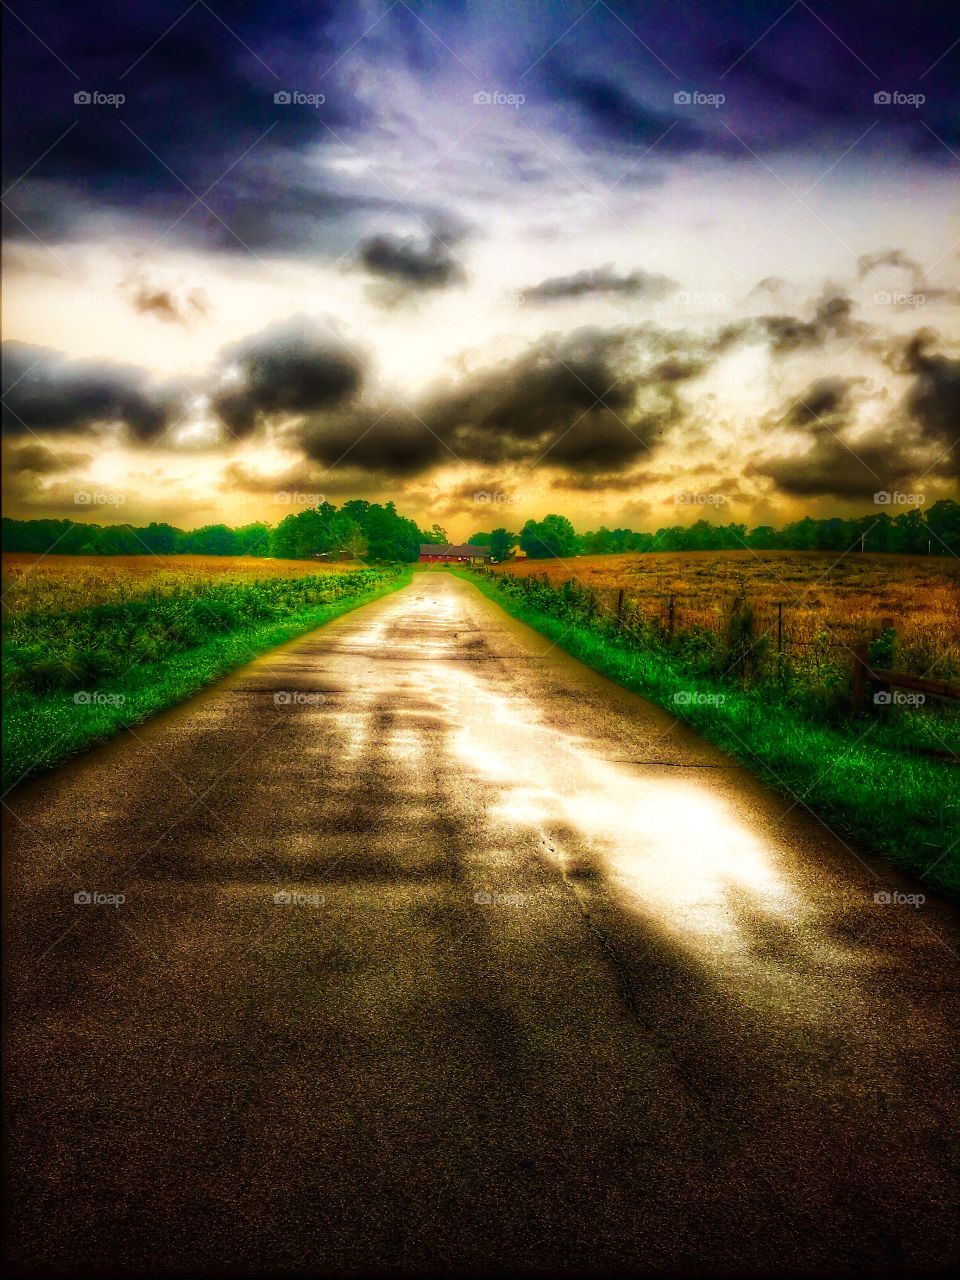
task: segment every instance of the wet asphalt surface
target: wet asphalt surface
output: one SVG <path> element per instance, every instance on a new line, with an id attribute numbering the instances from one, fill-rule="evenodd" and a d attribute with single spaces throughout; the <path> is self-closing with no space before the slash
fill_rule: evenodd
<path id="1" fill-rule="evenodd" d="M 881 1274 L 937 1272 L 957 1260 L 958 912 L 941 901 L 875 903 L 874 894 L 921 893 L 923 888 L 839 841 L 802 808 L 771 793 L 668 715 L 587 671 L 447 573 L 424 573 L 411 586 L 258 660 L 204 694 L 8 797 L 6 864 L 8 1257 L 17 1273 L 348 1273 L 539 1271 Z M 75 893 L 124 895 L 124 903 L 74 901 Z"/>

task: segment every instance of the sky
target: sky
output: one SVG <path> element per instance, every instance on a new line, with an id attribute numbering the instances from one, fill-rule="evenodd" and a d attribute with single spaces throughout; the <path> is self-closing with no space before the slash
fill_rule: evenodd
<path id="1" fill-rule="evenodd" d="M 391 500 L 426 527 L 438 521 L 452 538 L 560 511 L 581 531 L 602 525 L 649 529 L 701 519 L 778 524 L 807 515 L 854 515 L 957 497 L 960 472 L 960 13 L 954 3 L 631 0 L 262 0 L 83 3 L 5 3 L 3 446 L 6 514 L 181 525 L 278 519 L 318 500 Z"/>

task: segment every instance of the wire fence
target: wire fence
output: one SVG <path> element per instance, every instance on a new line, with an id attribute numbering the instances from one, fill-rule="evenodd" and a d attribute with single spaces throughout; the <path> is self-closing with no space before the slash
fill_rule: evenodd
<path id="1" fill-rule="evenodd" d="M 926 651 L 902 655 L 895 619 L 881 615 L 867 623 L 862 618 L 844 619 L 824 617 L 822 609 L 809 607 L 803 600 L 757 599 L 740 590 L 707 599 L 699 593 L 632 591 L 627 587 L 589 587 L 572 578 L 558 583 L 545 573 L 513 576 L 486 569 L 478 571 L 509 593 L 564 620 L 583 622 L 635 647 L 673 653 L 696 673 L 749 683 L 777 682 L 837 708 L 862 702 L 862 679 L 874 680 L 880 670 L 891 684 L 908 677 L 912 688 L 925 687 L 938 698 L 955 696 L 949 681 L 956 676 L 951 663 L 941 664 Z"/>

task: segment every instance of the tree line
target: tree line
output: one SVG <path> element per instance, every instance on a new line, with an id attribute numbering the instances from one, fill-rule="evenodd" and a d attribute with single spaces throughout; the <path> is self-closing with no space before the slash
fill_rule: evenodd
<path id="1" fill-rule="evenodd" d="M 518 544 L 529 558 L 544 558 L 659 551 L 756 550 L 813 550 L 842 552 L 859 547 L 866 551 L 909 554 L 960 555 L 960 503 L 942 498 L 927 511 L 914 507 L 894 517 L 886 511 L 852 519 L 807 517 L 778 529 L 764 524 L 751 529 L 743 523 L 714 524 L 702 519 L 693 524 L 664 527 L 652 533 L 603 526 L 598 530 L 578 535 L 568 518 L 552 514 L 539 521 L 529 519 L 517 533 L 502 528 L 474 533 L 468 540 L 471 544 L 489 546 L 493 560 L 504 560 Z"/>
<path id="2" fill-rule="evenodd" d="M 418 558 L 420 543 L 445 543 L 447 534 L 435 524 L 430 531 L 421 530 L 414 521 L 398 513 L 392 501 L 382 505 L 354 499 L 339 507 L 327 502 L 289 514 L 274 527 L 260 521 L 234 528 L 224 524 L 212 524 L 186 531 L 165 523 L 152 522 L 143 527 L 126 524 L 105 526 L 62 519 L 17 520 L 5 517 L 2 522 L 2 546 L 4 551 L 89 555 L 190 554 L 228 556 L 262 556 L 297 559 L 327 554 L 367 560 L 413 562 Z"/>
<path id="3" fill-rule="evenodd" d="M 296 559 L 328 554 L 375 561 L 416 562 L 421 544 L 448 542 L 446 532 L 436 524 L 427 531 L 397 511 L 393 502 L 378 504 L 356 499 L 337 507 L 327 502 L 289 514 L 274 527 L 260 521 L 234 528 L 221 523 L 186 531 L 165 523 L 103 526 L 64 519 L 2 520 L 2 546 L 5 551 L 99 555 L 186 554 L 265 556 Z M 766 524 L 751 529 L 737 522 L 719 526 L 702 519 L 691 525 L 664 527 L 653 533 L 614 527 L 578 534 L 568 518 L 555 514 L 526 522 L 517 533 L 502 527 L 470 536 L 470 544 L 488 546 L 493 560 L 504 561 L 518 544 L 530 559 L 633 552 L 729 550 L 812 550 L 841 552 L 860 547 L 865 551 L 960 556 L 960 503 L 944 498 L 925 511 L 915 507 L 894 517 L 885 511 L 858 518 L 801 519 L 778 530 Z"/>

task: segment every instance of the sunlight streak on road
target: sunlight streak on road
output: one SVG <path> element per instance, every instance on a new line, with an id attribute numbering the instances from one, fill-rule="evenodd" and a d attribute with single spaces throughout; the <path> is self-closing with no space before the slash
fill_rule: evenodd
<path id="1" fill-rule="evenodd" d="M 804 919 L 804 906 L 782 865 L 783 851 L 751 830 L 710 782 L 673 767 L 644 768 L 605 758 L 598 741 L 546 722 L 544 713 L 531 699 L 509 689 L 509 671 L 464 660 L 463 645 L 472 625 L 461 596 L 437 593 L 437 597 L 400 597 L 374 625 L 351 636 L 351 650 L 376 653 L 386 645 L 403 666 L 406 687 L 417 703 L 387 735 L 384 745 L 395 763 L 414 769 L 423 766 L 425 729 L 416 718 L 443 727 L 444 750 L 456 757 L 443 772 L 454 779 L 466 771 L 494 787 L 486 815 L 492 827 L 528 831 L 538 849 L 566 875 L 594 877 L 616 895 L 621 904 L 715 963 L 748 964 L 758 922 L 790 932 Z M 363 719 L 370 692 L 357 691 L 346 716 Z M 350 725 L 350 742 L 364 740 L 371 731 Z M 504 838 L 503 830 L 490 833 L 494 843 Z"/>
<path id="2" fill-rule="evenodd" d="M 582 849 L 595 853 L 602 871 L 623 888 L 642 912 L 652 914 L 667 928 L 735 952 L 746 939 L 737 923 L 738 909 L 762 912 L 788 924 L 798 919 L 799 901 L 777 863 L 777 851 L 761 842 L 704 783 L 669 776 L 669 770 L 652 779 L 627 766 L 604 760 L 585 740 L 544 724 L 532 703 L 509 701 L 460 669 L 450 696 L 458 704 L 452 718 L 459 722 L 452 744 L 461 762 L 503 788 L 493 814 L 513 824 L 576 832 Z"/>

